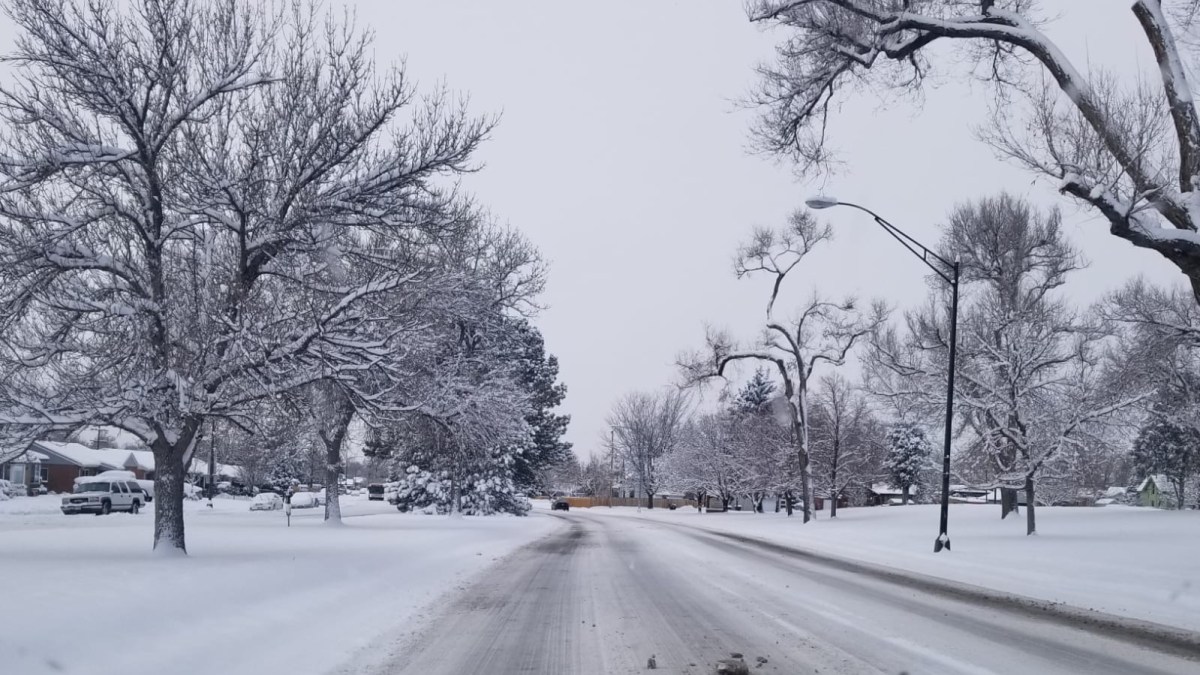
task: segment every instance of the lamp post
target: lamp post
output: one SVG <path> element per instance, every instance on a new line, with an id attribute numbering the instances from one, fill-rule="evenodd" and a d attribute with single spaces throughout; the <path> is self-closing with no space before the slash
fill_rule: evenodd
<path id="1" fill-rule="evenodd" d="M 813 209 L 823 209 L 835 206 L 847 206 L 867 213 L 878 224 L 902 245 L 921 260 L 942 279 L 950 285 L 952 292 L 950 323 L 948 375 L 944 437 L 939 535 L 935 541 L 934 551 L 939 552 L 944 548 L 950 551 L 950 540 L 948 534 L 948 513 L 950 482 L 950 463 L 957 336 L 959 283 L 960 266 L 958 261 L 948 261 L 872 211 L 862 206 L 823 196 L 819 196 L 806 200 L 806 205 Z"/>

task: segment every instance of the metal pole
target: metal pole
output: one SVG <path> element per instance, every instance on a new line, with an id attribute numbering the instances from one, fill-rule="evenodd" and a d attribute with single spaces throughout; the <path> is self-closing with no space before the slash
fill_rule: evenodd
<path id="1" fill-rule="evenodd" d="M 935 543 L 934 551 L 939 552 L 944 548 L 950 551 L 951 545 L 948 533 L 948 514 L 950 483 L 950 463 L 953 414 L 955 372 L 957 337 L 959 281 L 960 263 L 956 260 L 952 266 L 952 298 L 950 322 L 950 334 L 947 395 L 944 439 L 940 525 L 940 531 Z"/>
<path id="2" fill-rule="evenodd" d="M 613 483 L 614 473 L 615 439 L 615 431 L 610 428 L 610 473 L 608 479 L 609 485 L 608 505 L 611 509 L 613 505 L 614 491 Z"/>

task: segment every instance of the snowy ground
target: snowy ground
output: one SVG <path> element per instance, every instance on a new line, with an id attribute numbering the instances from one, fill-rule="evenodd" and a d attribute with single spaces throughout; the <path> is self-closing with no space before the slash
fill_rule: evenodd
<path id="1" fill-rule="evenodd" d="M 321 523 L 321 509 L 295 510 L 288 529 L 282 512 L 249 512 L 247 500 L 219 499 L 211 510 L 202 502 L 187 502 L 188 558 L 164 558 L 151 555 L 152 513 L 66 516 L 58 512 L 59 497 L 48 496 L 0 502 L 0 577 L 5 585 L 0 621 L 0 673 L 222 673 L 321 673 L 354 659 L 365 662 L 422 623 L 421 615 L 436 598 L 466 582 L 496 559 L 554 530 L 561 523 L 546 516 L 449 519 L 445 517 L 401 514 L 385 503 L 350 496 L 343 506 L 346 526 L 331 529 Z"/>
<path id="2" fill-rule="evenodd" d="M 938 506 L 911 506 L 840 509 L 837 520 L 829 520 L 827 510 L 809 525 L 802 525 L 798 515 L 788 519 L 784 514 L 739 512 L 700 514 L 691 508 L 674 511 L 625 508 L 580 509 L 580 513 L 617 518 L 645 518 L 766 539 L 795 547 L 878 564 L 1069 605 L 1200 631 L 1200 511 L 1171 511 L 1113 506 L 1102 508 L 1044 508 L 1038 510 L 1039 534 L 1026 537 L 1024 516 L 1000 521 L 997 505 L 952 505 L 949 518 L 952 551 L 934 554 L 932 550 L 939 519 Z"/>

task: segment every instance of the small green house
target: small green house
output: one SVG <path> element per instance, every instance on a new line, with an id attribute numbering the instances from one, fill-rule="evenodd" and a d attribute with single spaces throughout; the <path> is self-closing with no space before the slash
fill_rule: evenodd
<path id="1" fill-rule="evenodd" d="M 1165 491 L 1170 488 L 1163 476 L 1152 475 L 1147 477 L 1136 487 L 1137 503 L 1141 506 L 1156 508 L 1164 508 L 1168 506 L 1169 498 Z"/>

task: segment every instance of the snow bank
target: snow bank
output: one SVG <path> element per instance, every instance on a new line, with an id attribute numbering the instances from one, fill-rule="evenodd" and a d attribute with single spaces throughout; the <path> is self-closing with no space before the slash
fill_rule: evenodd
<path id="1" fill-rule="evenodd" d="M 401 514 L 387 504 L 354 497 L 343 497 L 344 528 L 322 527 L 322 508 L 293 512 L 290 529 L 282 511 L 249 512 L 249 500 L 221 499 L 185 503 L 190 556 L 165 560 L 151 554 L 153 515 L 64 516 L 57 512 L 58 497 L 39 497 L 0 503 L 0 567 L 4 578 L 21 580 L 7 585 L 0 620 L 1 671 L 24 673 L 201 673 L 326 672 L 355 657 L 359 662 L 404 637 L 421 611 L 445 592 L 519 546 L 551 531 L 560 523 L 548 517 L 459 519 Z"/>
<path id="2" fill-rule="evenodd" d="M 1170 511 L 1114 506 L 1102 508 L 1039 508 L 1037 536 L 1026 537 L 1024 514 L 1001 521 L 997 505 L 951 505 L 949 527 L 953 551 L 934 554 L 932 550 L 938 527 L 938 506 L 911 506 L 844 508 L 833 521 L 822 511 L 810 525 L 802 525 L 798 514 L 789 520 L 784 514 L 739 512 L 700 514 L 693 508 L 674 511 L 596 507 L 582 512 L 604 516 L 644 518 L 761 538 L 795 547 L 875 563 L 997 590 L 1200 631 L 1200 511 Z"/>

